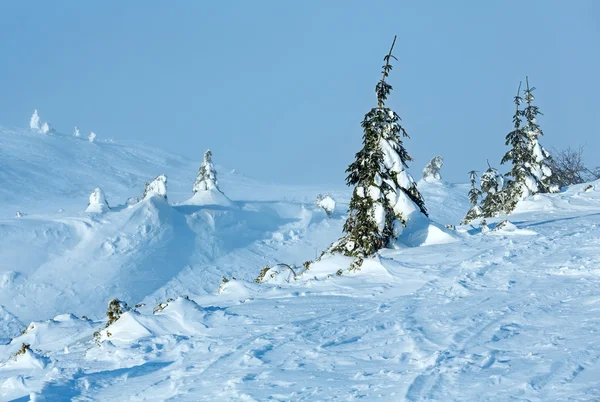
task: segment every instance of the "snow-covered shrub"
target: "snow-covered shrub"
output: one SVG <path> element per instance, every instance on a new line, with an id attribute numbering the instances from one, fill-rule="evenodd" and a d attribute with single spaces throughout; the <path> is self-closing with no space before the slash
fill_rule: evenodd
<path id="1" fill-rule="evenodd" d="M 30 128 L 34 130 L 39 131 L 41 128 L 41 123 L 40 118 L 38 114 L 38 110 L 36 108 L 30 120 Z"/>
<path id="2" fill-rule="evenodd" d="M 80 137 L 80 131 L 78 127 L 76 126 L 74 127 L 73 136 L 78 137 Z"/>
<path id="3" fill-rule="evenodd" d="M 146 183 L 145 190 L 141 199 L 145 199 L 154 196 L 159 196 L 167 199 L 167 179 L 166 175 L 162 174 L 154 179 L 151 183 Z"/>
<path id="4" fill-rule="evenodd" d="M 48 134 L 52 132 L 53 131 L 50 126 L 48 122 L 44 122 L 41 127 L 40 132 L 43 134 Z"/>
<path id="5" fill-rule="evenodd" d="M 217 173 L 215 168 L 212 162 L 212 153 L 210 149 L 205 152 L 203 161 L 200 166 L 197 176 L 196 180 L 193 187 L 193 192 L 196 193 L 199 191 L 213 190 L 220 191 L 218 187 Z"/>
<path id="6" fill-rule="evenodd" d="M 131 308 L 126 303 L 116 298 L 111 300 L 108 304 L 106 315 L 108 319 L 103 329 L 95 332 L 94 337 L 98 344 L 101 337 L 102 331 L 106 329 L 120 318 L 122 314 L 128 311 L 131 311 Z M 110 338 L 110 332 L 107 331 L 106 335 Z"/>
<path id="7" fill-rule="evenodd" d="M 96 134 L 94 132 L 90 132 L 90 134 L 88 136 L 88 140 L 91 144 L 92 143 L 94 142 L 96 138 Z"/>
<path id="8" fill-rule="evenodd" d="M 442 179 L 440 172 L 443 165 L 443 158 L 438 155 L 433 158 L 425 167 L 422 172 L 423 176 L 423 180 L 428 181 L 441 181 Z"/>
<path id="9" fill-rule="evenodd" d="M 328 195 L 318 194 L 316 198 L 315 205 L 325 211 L 328 217 L 331 217 L 335 209 L 336 203 L 332 196 Z"/>
<path id="10" fill-rule="evenodd" d="M 91 194 L 89 198 L 89 202 L 85 212 L 92 213 L 103 213 L 109 210 L 110 208 L 106 200 L 105 195 L 101 188 L 96 188 Z"/>
<path id="11" fill-rule="evenodd" d="M 19 211 L 17 211 L 15 215 L 18 218 L 24 217 L 26 214 Z"/>

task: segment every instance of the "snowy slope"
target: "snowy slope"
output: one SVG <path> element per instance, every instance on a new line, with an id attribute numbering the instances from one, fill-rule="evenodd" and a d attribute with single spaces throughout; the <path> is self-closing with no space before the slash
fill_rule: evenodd
<path id="1" fill-rule="evenodd" d="M 478 226 L 457 227 L 456 242 L 387 250 L 367 261 L 358 272 L 347 272 L 351 260 L 341 257 L 325 258 L 306 271 L 299 265 L 315 256 L 339 236 L 350 191 L 344 188 L 330 189 L 271 185 L 219 170 L 221 187 L 232 203 L 188 202 L 198 163 L 135 144 L 91 143 L 58 134 L 48 138 L 22 130 L 0 130 L 0 206 L 0 285 L 0 400 L 126 400 L 400 400 L 594 400 L 600 393 L 600 320 L 600 184 L 574 186 L 559 194 L 537 196 L 520 204 L 507 225 L 496 226 L 503 218 L 488 221 L 492 230 L 483 234 Z M 468 208 L 467 185 L 419 182 L 432 219 L 442 225 L 459 223 Z M 169 202 L 157 196 L 127 207 L 126 198 L 141 195 L 143 184 L 161 173 L 169 175 Z M 146 303 L 103 330 L 106 303 L 115 296 L 131 304 Z M 102 186 L 113 209 L 103 214 L 83 214 L 91 190 Z M 263 266 L 281 262 L 296 264 L 297 279 L 287 269 L 261 285 L 252 281 Z M 317 192 L 330 192 L 339 203 L 332 217 L 312 204 Z M 13 358 L 23 343 L 31 344 L 31 350 Z M 171 298 L 160 310 L 153 314 L 154 306 Z M 13 217 L 18 208 L 29 215 Z M 94 331 L 100 331 L 99 345 L 94 341 Z M 220 287 L 222 275 L 231 280 Z"/>

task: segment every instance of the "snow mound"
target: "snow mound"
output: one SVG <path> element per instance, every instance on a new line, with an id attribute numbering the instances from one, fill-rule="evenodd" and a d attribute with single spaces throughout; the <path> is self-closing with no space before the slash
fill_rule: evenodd
<path id="1" fill-rule="evenodd" d="M 221 192 L 217 190 L 198 190 L 192 197 L 185 201 L 180 204 L 181 205 L 206 206 L 216 206 L 231 207 L 235 207 L 235 204 L 226 196 Z"/>
<path id="2" fill-rule="evenodd" d="M 110 341 L 114 346 L 128 345 L 143 338 L 170 335 L 190 336 L 202 334 L 210 326 L 223 319 L 227 320 L 226 313 L 220 309 L 210 308 L 206 309 L 201 307 L 195 302 L 186 297 L 180 297 L 161 304 L 161 308 L 151 315 L 132 310 L 122 314 L 118 320 L 108 327 L 100 331 L 99 342 Z"/>
<path id="3" fill-rule="evenodd" d="M 88 319 L 78 318 L 71 314 L 63 314 L 57 316 L 52 319 L 44 321 L 34 321 L 26 328 L 20 336 L 13 338 L 9 345 L 0 346 L 0 354 L 13 354 L 20 348 L 23 343 L 29 344 L 33 349 L 48 350 L 53 350 L 60 349 L 90 337 L 98 324 Z"/>
<path id="4" fill-rule="evenodd" d="M 48 358 L 37 353 L 32 350 L 27 348 L 23 353 L 14 356 L 6 362 L 0 365 L 0 371 L 9 370 L 14 370 L 43 369 L 47 366 L 50 361 Z"/>
<path id="5" fill-rule="evenodd" d="M 411 247 L 429 246 L 431 245 L 452 243 L 458 241 L 458 235 L 451 230 L 431 220 L 426 217 L 417 215 L 407 222 L 406 226 L 403 230 L 402 235 L 398 240 L 398 243 Z"/>

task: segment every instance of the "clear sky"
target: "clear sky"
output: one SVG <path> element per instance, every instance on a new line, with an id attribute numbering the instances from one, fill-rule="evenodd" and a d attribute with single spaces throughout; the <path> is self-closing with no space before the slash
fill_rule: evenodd
<path id="1" fill-rule="evenodd" d="M 34 108 L 60 132 L 70 132 L 77 124 L 85 134 L 94 130 L 100 139 L 137 140 L 200 160 L 206 148 L 212 148 L 215 163 L 263 180 L 287 183 L 339 184 L 345 179 L 345 169 L 361 146 L 361 119 L 376 103 L 374 88 L 394 34 L 399 35 L 394 54 L 399 58 L 389 80 L 394 88 L 388 104 L 400 115 L 411 138 L 404 143 L 413 159 L 410 170 L 417 179 L 428 160 L 437 154 L 444 156 L 444 180 L 466 182 L 469 169 L 485 170 L 487 158 L 496 166 L 505 150 L 504 137 L 512 127 L 513 98 L 520 80 L 529 74 L 543 115 L 540 120 L 545 148 L 586 145 L 589 164 L 600 165 L 600 0 L 540 1 L 354 1 L 350 0 L 244 1 L 21 1 L 0 1 L 0 125 L 26 127 Z"/>

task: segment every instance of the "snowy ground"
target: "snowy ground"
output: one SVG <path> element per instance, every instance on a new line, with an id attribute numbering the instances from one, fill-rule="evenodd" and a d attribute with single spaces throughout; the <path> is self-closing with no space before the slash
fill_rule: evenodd
<path id="1" fill-rule="evenodd" d="M 559 194 L 538 197 L 520 204 L 509 224 L 483 233 L 479 227 L 458 227 L 453 242 L 444 244 L 445 234 L 431 226 L 424 246 L 386 250 L 353 274 L 346 270 L 351 261 L 343 258 L 323 259 L 293 280 L 287 270 L 262 285 L 252 282 L 263 266 L 284 262 L 298 265 L 314 258 L 340 234 L 349 193 L 345 188 L 313 188 L 270 185 L 219 170 L 222 188 L 234 204 L 202 205 L 188 200 L 200 160 L 192 161 L 139 145 L 89 141 L 57 134 L 49 137 L 20 130 L 0 129 L 0 306 L 0 400 L 249 400 L 574 400 L 598 400 L 600 388 L 600 182 L 570 188 Z M 459 223 L 468 208 L 467 186 L 435 183 L 419 183 L 433 220 L 442 225 Z M 144 183 L 162 172 L 168 175 L 169 202 L 155 197 L 128 207 L 125 200 L 142 194 Z M 100 334 L 99 346 L 92 335 L 103 328 L 107 302 L 114 297 L 146 305 L 126 314 Z M 100 185 L 113 209 L 105 214 L 84 214 L 90 192 Z M 330 192 L 339 203 L 331 219 L 312 204 L 318 192 Z M 33 350 L 13 358 L 24 342 Z M 154 306 L 173 297 L 165 308 L 153 314 Z M 237 278 L 219 288 L 222 276 Z M 27 215 L 14 217 L 17 210 Z"/>

